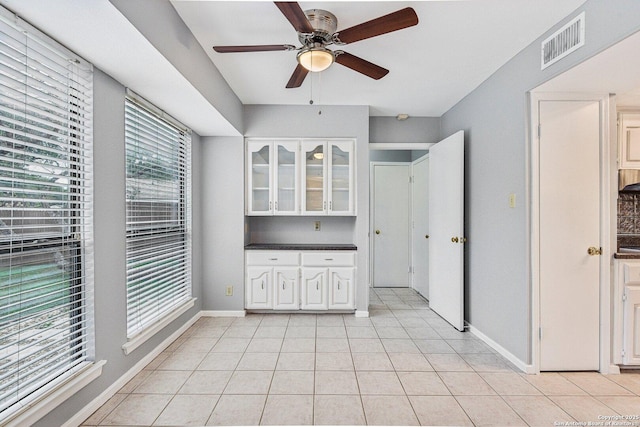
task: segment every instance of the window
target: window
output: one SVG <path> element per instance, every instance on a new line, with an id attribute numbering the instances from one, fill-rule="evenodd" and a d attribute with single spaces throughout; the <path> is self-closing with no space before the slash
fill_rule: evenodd
<path id="1" fill-rule="evenodd" d="M 127 316 L 128 336 L 130 340 L 191 301 L 190 187 L 190 133 L 172 120 L 137 98 L 128 97 L 125 102 L 126 184 L 127 288 Z"/>
<path id="2" fill-rule="evenodd" d="M 23 413 L 28 406 L 66 380 L 70 374 L 90 364 L 92 357 L 92 314 L 90 310 L 93 280 L 92 191 L 92 67 L 4 10 L 0 10 L 0 423 Z"/>

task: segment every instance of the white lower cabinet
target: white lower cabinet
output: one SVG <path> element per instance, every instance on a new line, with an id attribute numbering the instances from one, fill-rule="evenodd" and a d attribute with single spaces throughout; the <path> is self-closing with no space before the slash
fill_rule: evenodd
<path id="1" fill-rule="evenodd" d="M 258 251 L 250 250 L 246 256 L 246 309 L 301 310 L 317 311 L 336 310 L 355 310 L 355 251 Z"/>
<path id="2" fill-rule="evenodd" d="M 267 267 L 247 267 L 246 272 L 247 276 L 245 288 L 246 290 L 246 308 L 259 309 L 269 309 L 273 308 L 272 295 L 272 269 Z"/>
<path id="3" fill-rule="evenodd" d="M 337 267 L 329 269 L 329 309 L 353 309 L 355 305 L 354 300 L 355 295 L 354 291 L 355 285 L 354 281 L 355 277 L 355 268 L 341 268 Z"/>
<path id="4" fill-rule="evenodd" d="M 613 355 L 614 363 L 635 366 L 640 365 L 640 260 L 616 259 L 614 299 L 614 322 Z"/>
<path id="5" fill-rule="evenodd" d="M 327 270 L 323 268 L 305 267 L 302 270 L 302 295 L 301 308 L 304 310 L 328 310 L 329 306 L 328 302 L 327 283 L 328 276 L 327 274 Z"/>
<path id="6" fill-rule="evenodd" d="M 299 269 L 297 268 L 274 268 L 273 272 L 274 284 L 274 299 L 273 310 L 296 310 L 300 308 L 299 285 Z"/>
<path id="7" fill-rule="evenodd" d="M 624 345 L 623 364 L 628 365 L 640 365 L 640 285 L 625 286 L 623 301 L 624 325 L 623 324 Z"/>

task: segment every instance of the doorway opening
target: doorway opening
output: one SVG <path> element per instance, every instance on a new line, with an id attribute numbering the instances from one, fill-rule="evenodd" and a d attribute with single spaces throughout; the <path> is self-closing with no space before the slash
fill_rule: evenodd
<path id="1" fill-rule="evenodd" d="M 385 144 L 371 143 L 370 148 L 371 155 L 370 181 L 371 185 L 370 202 L 370 255 L 369 283 L 371 287 L 412 288 L 419 292 L 423 297 L 428 298 L 428 207 L 427 199 L 428 181 L 428 148 L 433 145 L 429 143 Z M 417 240 L 419 234 L 424 242 Z"/>

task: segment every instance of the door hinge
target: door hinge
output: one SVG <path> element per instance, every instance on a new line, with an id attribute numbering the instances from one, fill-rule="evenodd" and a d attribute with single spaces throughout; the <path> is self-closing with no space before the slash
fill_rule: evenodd
<path id="1" fill-rule="evenodd" d="M 413 176 L 409 176 L 408 179 L 409 177 L 409 183 L 413 183 L 414 181 Z"/>
<path id="2" fill-rule="evenodd" d="M 539 328 L 539 340 L 543 339 L 542 338 L 542 330 L 543 329 Z"/>
<path id="3" fill-rule="evenodd" d="M 625 350 L 623 349 L 621 352 L 621 357 L 624 358 L 626 354 Z"/>
<path id="4" fill-rule="evenodd" d="M 539 139 L 541 136 L 541 124 L 538 124 L 537 129 L 537 133 Z"/>
<path id="5" fill-rule="evenodd" d="M 413 273 L 413 269 L 412 266 L 408 266 L 408 273 Z"/>
<path id="6" fill-rule="evenodd" d="M 627 296 L 626 293 L 627 292 L 623 293 L 622 297 L 622 301 L 626 301 L 627 300 Z"/>

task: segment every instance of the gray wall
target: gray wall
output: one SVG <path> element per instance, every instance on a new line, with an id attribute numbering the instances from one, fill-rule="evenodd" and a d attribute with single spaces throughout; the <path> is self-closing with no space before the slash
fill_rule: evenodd
<path id="1" fill-rule="evenodd" d="M 375 116 L 370 118 L 369 126 L 371 143 L 437 143 L 441 138 L 441 119 L 438 117 L 410 117 L 404 121 L 399 121 L 394 117 Z M 419 158 L 428 152 L 423 150 L 416 151 L 406 150 L 402 151 L 390 150 L 371 150 L 370 155 L 370 161 L 403 162 L 410 162 Z"/>
<path id="2" fill-rule="evenodd" d="M 201 226 L 201 209 L 199 199 L 194 197 L 193 216 L 193 295 L 198 298 L 196 305 L 126 357 L 121 348 L 126 341 L 126 307 L 125 174 L 124 119 L 124 102 L 125 90 L 123 86 L 96 68 L 94 74 L 94 180 L 95 298 L 95 338 L 96 360 L 107 360 L 101 376 L 35 424 L 42 427 L 60 426 L 110 386 L 160 343 L 201 310 L 202 305 L 201 288 L 202 277 L 200 256 L 202 243 L 199 230 Z M 200 193 L 199 184 L 200 162 L 193 163 L 194 194 Z M 193 135 L 193 158 L 197 160 L 200 156 L 200 144 L 198 135 Z"/>
<path id="3" fill-rule="evenodd" d="M 521 52 L 443 116 L 441 123 L 441 136 L 445 137 L 461 129 L 465 131 L 466 169 L 465 191 L 466 203 L 466 258 L 467 312 L 465 318 L 468 322 L 523 361 L 530 364 L 530 293 L 528 209 L 527 142 L 526 130 L 528 109 L 527 92 L 540 84 L 640 29 L 640 3 L 636 0 L 589 0 L 584 5 Z M 586 11 L 586 45 L 545 70 L 540 71 L 540 44 L 542 40 L 582 10 Z M 508 208 L 508 197 L 511 192 L 517 194 L 518 206 L 514 209 Z"/>
<path id="4" fill-rule="evenodd" d="M 352 244 L 356 241 L 355 230 L 356 217 L 346 217 L 318 216 L 287 217 L 274 216 L 270 217 L 248 217 L 249 243 L 305 243 Z M 320 230 L 315 231 L 315 221 L 320 221 Z"/>
<path id="5" fill-rule="evenodd" d="M 387 162 L 412 162 L 412 150 L 370 150 L 370 161 Z"/>
<path id="6" fill-rule="evenodd" d="M 379 117 L 375 116 L 370 118 L 369 126 L 371 143 L 437 143 L 440 139 L 440 118 L 436 117 L 411 117 L 403 121 L 399 121 L 394 117 Z"/>
<path id="7" fill-rule="evenodd" d="M 208 310 L 244 310 L 244 185 L 244 142 L 242 137 L 207 137 L 202 139 L 202 190 L 201 194 L 203 213 L 203 309 Z M 234 286 L 233 296 L 225 296 L 225 286 Z"/>
<path id="8" fill-rule="evenodd" d="M 356 156 L 356 176 L 357 194 L 356 201 L 357 217 L 353 222 L 352 233 L 354 242 L 358 248 L 357 264 L 358 272 L 356 295 L 356 305 L 358 310 L 368 310 L 368 279 L 367 275 L 369 254 L 368 240 L 369 224 L 369 112 L 368 106 L 291 106 L 269 105 L 246 105 L 244 119 L 246 137 L 293 137 L 308 138 L 351 137 L 357 139 Z M 291 233 L 307 233 L 308 225 L 306 221 L 293 221 L 291 225 Z M 324 221 L 326 217 L 313 217 Z M 274 225 L 280 224 L 276 221 Z"/>

